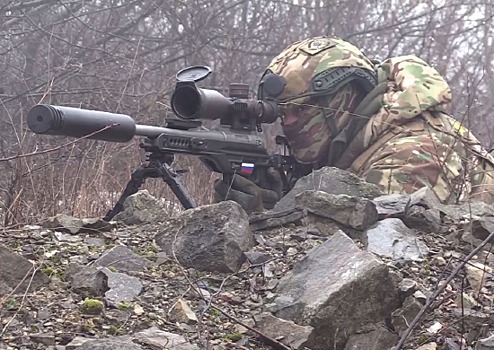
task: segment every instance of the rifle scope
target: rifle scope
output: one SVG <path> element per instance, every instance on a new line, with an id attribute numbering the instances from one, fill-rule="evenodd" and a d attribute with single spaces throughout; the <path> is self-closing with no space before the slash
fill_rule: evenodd
<path id="1" fill-rule="evenodd" d="M 249 86 L 245 84 L 230 84 L 230 90 L 229 97 L 226 97 L 219 92 L 215 90 L 199 88 L 193 81 L 178 81 L 171 98 L 171 106 L 174 113 L 179 117 L 183 119 L 221 119 L 221 124 L 232 124 L 232 120 L 238 117 L 253 120 L 257 123 L 273 123 L 280 115 L 280 111 L 277 103 L 274 97 L 266 100 L 248 99 L 248 92 Z M 272 75 L 269 87 L 273 86 L 272 90 L 275 90 L 277 95 L 281 92 L 285 83 Z"/>

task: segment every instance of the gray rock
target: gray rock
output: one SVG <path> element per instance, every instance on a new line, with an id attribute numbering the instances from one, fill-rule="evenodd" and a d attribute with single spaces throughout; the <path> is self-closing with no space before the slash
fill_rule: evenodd
<path id="1" fill-rule="evenodd" d="M 60 214 L 53 217 L 47 219 L 42 225 L 43 228 L 51 229 L 75 235 L 76 234 L 84 232 L 88 233 L 97 232 L 107 231 L 113 228 L 115 226 L 99 218 L 86 218 L 82 219 L 63 214 Z"/>
<path id="2" fill-rule="evenodd" d="M 101 218 L 84 218 L 82 219 L 83 223 L 82 232 L 92 233 L 110 231 L 111 229 L 117 227 L 114 224 L 106 221 Z"/>
<path id="3" fill-rule="evenodd" d="M 169 214 L 161 203 L 146 190 L 141 190 L 126 199 L 123 206 L 123 210 L 115 216 L 113 220 L 122 222 L 127 225 L 133 225 L 147 223 L 156 223 L 165 220 L 169 217 Z"/>
<path id="4" fill-rule="evenodd" d="M 170 318 L 171 321 L 180 323 L 189 324 L 194 324 L 198 322 L 197 316 L 186 301 L 180 298 L 177 301 L 169 312 Z"/>
<path id="5" fill-rule="evenodd" d="M 70 266 L 66 272 L 66 275 L 70 282 L 72 290 L 80 295 L 84 298 L 89 297 L 103 296 L 108 289 L 108 278 L 104 272 L 97 268 L 92 266 L 90 267 L 81 267 L 77 270 L 76 270 Z"/>
<path id="6" fill-rule="evenodd" d="M 375 205 L 380 219 L 391 217 L 395 217 L 400 216 L 405 214 L 408 209 L 411 205 L 411 199 L 410 195 L 402 194 L 388 194 L 386 195 L 380 196 L 373 199 L 372 200 Z"/>
<path id="7" fill-rule="evenodd" d="M 105 241 L 104 240 L 99 238 L 94 238 L 90 237 L 86 239 L 84 241 L 86 245 L 91 246 L 101 247 L 105 245 Z"/>
<path id="8" fill-rule="evenodd" d="M 475 350 L 494 350 L 494 334 L 486 338 L 484 338 L 479 340 L 476 345 Z"/>
<path id="9" fill-rule="evenodd" d="M 64 214 L 60 214 L 53 217 L 49 218 L 41 224 L 43 228 L 51 229 L 72 234 L 77 234 L 82 228 L 84 224 L 82 219 L 77 218 Z"/>
<path id="10" fill-rule="evenodd" d="M 442 223 L 441 214 L 440 210 L 435 208 L 427 209 L 424 207 L 418 205 L 414 205 L 408 209 L 405 215 L 399 217 L 407 226 L 407 227 L 421 231 L 425 233 L 438 232 L 441 228 Z"/>
<path id="11" fill-rule="evenodd" d="M 454 339 L 450 338 L 446 338 L 444 344 L 444 350 L 461 350 L 461 348 L 460 346 Z"/>
<path id="12" fill-rule="evenodd" d="M 207 205 L 185 211 L 165 223 L 166 230 L 157 234 L 154 239 L 160 247 L 171 256 L 175 256 L 182 265 L 203 271 L 220 272 L 236 272 L 245 260 L 244 252 L 249 250 L 255 243 L 253 235 L 250 228 L 247 214 L 238 203 L 231 201 L 224 201 L 216 204 Z"/>
<path id="13" fill-rule="evenodd" d="M 345 194 L 351 196 L 362 197 L 371 199 L 382 195 L 382 193 L 375 184 L 371 184 L 364 181 L 354 174 L 347 171 L 332 167 L 324 167 L 314 171 L 308 175 L 303 177 L 298 180 L 292 190 L 285 195 L 275 206 L 273 211 L 281 211 L 295 207 L 295 196 L 307 190 L 317 190 L 333 194 Z"/>
<path id="14" fill-rule="evenodd" d="M 440 212 L 438 208 L 442 206 L 434 193 L 429 189 L 425 187 L 415 192 L 411 195 L 405 194 L 391 194 L 378 197 L 372 200 L 376 205 L 379 217 L 379 219 L 390 218 L 400 218 L 408 227 L 418 229 L 426 232 L 437 231 L 441 223 Z"/>
<path id="15" fill-rule="evenodd" d="M 413 280 L 408 278 L 404 278 L 404 279 L 400 281 L 398 285 L 400 300 L 403 301 L 408 297 L 414 294 L 417 289 L 418 286 L 417 282 Z"/>
<path id="16" fill-rule="evenodd" d="M 139 350 L 143 349 L 141 346 L 132 342 L 132 338 L 128 336 L 117 336 L 119 337 L 103 338 L 88 341 L 84 343 L 76 349 L 81 350 L 124 350 L 122 349 L 129 350 Z"/>
<path id="17" fill-rule="evenodd" d="M 475 217 L 481 217 L 494 216 L 494 206 L 490 205 L 483 202 L 476 202 L 472 201 L 471 203 L 466 203 L 459 205 L 440 205 L 440 210 L 446 214 L 450 219 L 455 221 L 468 218 Z"/>
<path id="18" fill-rule="evenodd" d="M 254 316 L 254 320 L 259 330 L 264 334 L 274 339 L 278 340 L 292 349 L 299 349 L 303 348 L 307 341 L 313 330 L 313 327 L 309 326 L 301 326 L 294 323 L 294 322 L 281 319 L 274 316 L 270 312 L 267 312 Z"/>
<path id="19" fill-rule="evenodd" d="M 423 187 L 410 195 L 411 201 L 411 205 L 418 205 L 428 209 L 434 209 L 432 208 L 440 209 L 444 206 L 439 199 L 432 189 L 428 187 Z"/>
<path id="20" fill-rule="evenodd" d="M 55 230 L 54 235 L 58 242 L 75 243 L 82 242 L 83 240 L 83 238 L 79 236 L 71 234 L 56 231 Z"/>
<path id="21" fill-rule="evenodd" d="M 199 350 L 199 347 L 197 345 L 189 343 L 185 338 L 179 335 L 171 333 L 161 330 L 156 327 L 151 327 L 151 328 L 141 331 L 133 335 L 134 339 L 138 342 L 156 349 L 183 350 Z"/>
<path id="22" fill-rule="evenodd" d="M 121 272 L 138 271 L 142 271 L 149 267 L 153 266 L 155 264 L 153 262 L 135 253 L 130 249 L 124 246 L 117 246 L 107 251 L 98 259 L 94 261 L 93 266 L 111 267 Z"/>
<path id="23" fill-rule="evenodd" d="M 474 238 L 480 241 L 484 241 L 490 234 L 490 233 L 494 231 L 494 217 L 483 217 L 481 218 L 472 220 L 471 225 L 471 232 Z M 494 244 L 494 238 L 489 241 L 490 244 Z"/>
<path id="24" fill-rule="evenodd" d="M 459 319 L 461 319 L 469 329 L 476 329 L 480 328 L 484 324 L 488 324 L 490 320 L 489 315 L 485 313 L 466 308 L 456 308 L 452 310 L 452 314 Z"/>
<path id="25" fill-rule="evenodd" d="M 378 255 L 391 258 L 395 260 L 419 260 L 428 254 L 429 250 L 425 244 L 399 219 L 395 218 L 389 218 L 378 222 L 375 226 L 365 231 L 365 238 L 367 245 L 367 250 Z"/>
<path id="26" fill-rule="evenodd" d="M 80 348 L 84 343 L 92 341 L 94 339 L 85 337 L 79 336 L 74 337 L 71 342 L 66 345 L 66 350 L 73 350 L 80 349 Z"/>
<path id="27" fill-rule="evenodd" d="M 409 325 L 415 317 L 420 311 L 423 305 L 412 296 L 411 297 L 406 298 L 401 308 L 396 310 L 392 314 L 391 323 L 395 331 L 400 334 L 407 329 Z"/>
<path id="28" fill-rule="evenodd" d="M 107 281 L 109 290 L 104 294 L 107 300 L 115 304 L 131 301 L 141 293 L 142 289 L 142 284 L 138 278 L 134 277 L 121 273 L 115 273 L 111 271 L 104 267 L 102 270 L 107 277 Z"/>
<path id="29" fill-rule="evenodd" d="M 307 214 L 303 208 L 299 207 L 295 207 L 293 208 L 277 212 L 271 211 L 257 212 L 250 215 L 249 219 L 249 223 L 252 231 L 256 231 L 274 228 L 289 224 L 290 223 L 296 223 L 301 221 Z"/>
<path id="30" fill-rule="evenodd" d="M 317 215 L 334 220 L 339 223 L 358 230 L 363 230 L 374 224 L 379 219 L 375 205 L 371 200 L 364 198 L 359 198 L 346 195 L 335 195 L 320 191 L 308 190 L 298 194 L 295 198 L 295 202 L 304 207 L 310 212 Z"/>
<path id="31" fill-rule="evenodd" d="M 251 264 L 256 264 L 254 265 L 262 264 L 266 262 L 272 258 L 270 255 L 264 253 L 253 251 L 248 251 L 250 252 L 245 252 L 244 254 L 247 258 Z"/>
<path id="32" fill-rule="evenodd" d="M 55 344 L 55 334 L 52 332 L 48 333 L 46 333 L 30 334 L 29 337 L 32 342 L 35 343 L 41 344 L 47 346 L 54 346 Z"/>
<path id="33" fill-rule="evenodd" d="M 350 336 L 345 346 L 344 350 L 382 350 L 391 348 L 392 346 L 396 344 L 398 340 L 398 336 L 390 331 L 383 324 L 377 324 L 373 329 L 368 332 L 364 332 Z"/>
<path id="34" fill-rule="evenodd" d="M 50 278 L 40 271 L 39 270 L 35 272 L 35 268 L 31 262 L 25 258 L 12 252 L 7 248 L 3 246 L 0 246 L 0 297 L 12 292 L 15 294 L 24 294 L 28 288 L 31 292 L 50 282 Z"/>
<path id="35" fill-rule="evenodd" d="M 314 350 L 332 349 L 339 350 L 344 348 L 348 336 L 358 331 L 363 325 L 381 322 L 387 317 L 399 306 L 397 291 L 387 267 L 382 261 L 372 254 L 359 249 L 352 240 L 341 231 L 338 231 L 325 242 L 309 251 L 301 261 L 295 264 L 293 269 L 281 279 L 276 291 L 278 295 L 271 310 L 275 312 L 275 316 L 303 325 L 310 325 L 315 329 L 306 346 Z"/>

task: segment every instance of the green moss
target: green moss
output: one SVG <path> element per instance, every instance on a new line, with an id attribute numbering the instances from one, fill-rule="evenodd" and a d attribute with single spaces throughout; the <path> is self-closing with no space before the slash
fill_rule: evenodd
<path id="1" fill-rule="evenodd" d="M 131 309 L 132 305 L 131 303 L 125 302 L 120 302 L 117 306 L 118 309 L 123 310 L 127 310 Z"/>
<path id="2" fill-rule="evenodd" d="M 81 311 L 86 314 L 96 315 L 102 313 L 104 309 L 104 304 L 100 300 L 94 299 L 86 298 L 83 302 L 81 306 Z"/>
<path id="3" fill-rule="evenodd" d="M 216 309 L 214 308 L 210 308 L 208 312 L 209 312 L 209 315 L 213 317 L 214 318 L 215 318 L 219 317 L 221 313 Z"/>
<path id="4" fill-rule="evenodd" d="M 50 267 L 45 267 L 47 268 L 43 268 L 42 271 L 45 274 L 49 276 L 52 275 L 55 271 L 54 269 Z"/>
<path id="5" fill-rule="evenodd" d="M 119 328 L 113 325 L 111 325 L 108 330 L 108 334 L 113 335 L 118 335 L 120 332 Z"/>
<path id="6" fill-rule="evenodd" d="M 235 342 L 241 339 L 242 339 L 242 334 L 237 332 L 233 332 L 225 335 L 225 340 L 228 340 L 232 342 Z"/>

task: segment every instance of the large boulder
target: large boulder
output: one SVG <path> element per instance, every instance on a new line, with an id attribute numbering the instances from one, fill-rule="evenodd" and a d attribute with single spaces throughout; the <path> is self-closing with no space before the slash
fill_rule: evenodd
<path id="1" fill-rule="evenodd" d="M 345 226 L 359 230 L 363 230 L 374 224 L 378 219 L 378 215 L 375 204 L 370 200 L 365 198 L 361 198 L 345 195 L 336 195 L 320 191 L 308 190 L 298 194 L 295 198 L 295 202 L 299 205 L 307 209 L 308 212 L 327 218 L 331 219 Z"/>
<path id="2" fill-rule="evenodd" d="M 155 237 L 156 244 L 171 256 L 175 256 L 182 265 L 204 271 L 219 272 L 236 272 L 245 260 L 244 252 L 248 251 L 255 243 L 254 237 L 249 225 L 248 215 L 238 203 L 231 201 L 225 201 L 218 203 L 187 210 L 164 223 L 165 230 L 159 233 Z"/>
<path id="3" fill-rule="evenodd" d="M 35 266 L 27 259 L 17 254 L 12 252 L 7 248 L 3 246 L 0 246 L 0 297 L 9 293 L 20 294 L 24 294 L 27 290 L 31 292 L 44 285 L 50 282 L 50 278 L 40 271 L 35 269 Z"/>
<path id="4" fill-rule="evenodd" d="M 133 225 L 145 223 L 153 223 L 163 221 L 169 216 L 169 212 L 164 208 L 163 204 L 154 197 L 146 190 L 141 190 L 126 199 L 123 205 L 123 210 L 115 216 L 113 220 L 122 222 L 127 225 Z"/>
<path id="5" fill-rule="evenodd" d="M 421 260 L 428 255 L 429 250 L 425 243 L 410 229 L 398 218 L 390 218 L 379 221 L 376 225 L 366 230 L 364 238 L 367 244 L 367 250 L 378 255 L 396 260 L 414 261 Z"/>
<path id="6" fill-rule="evenodd" d="M 343 349 L 349 336 L 356 333 L 366 325 L 382 322 L 399 306 L 398 293 L 387 267 L 381 260 L 371 253 L 360 250 L 351 239 L 339 230 L 322 244 L 314 248 L 286 275 L 280 281 L 276 290 L 278 294 L 270 310 L 279 318 L 291 320 L 300 325 L 309 325 L 315 328 L 306 346 L 314 350 Z"/>
<path id="7" fill-rule="evenodd" d="M 383 194 L 376 185 L 364 181 L 354 174 L 347 171 L 332 167 L 323 167 L 297 180 L 295 186 L 274 206 L 273 211 L 281 211 L 292 208 L 295 204 L 295 197 L 299 194 L 307 190 L 316 190 L 338 195 L 339 194 L 345 194 L 351 196 L 368 198 L 371 199 Z"/>

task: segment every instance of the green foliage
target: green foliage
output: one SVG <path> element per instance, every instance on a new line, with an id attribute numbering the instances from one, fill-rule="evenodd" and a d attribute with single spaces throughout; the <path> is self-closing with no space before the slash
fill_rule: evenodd
<path id="1" fill-rule="evenodd" d="M 16 300 L 13 298 L 8 298 L 5 302 L 5 308 L 10 311 L 11 310 L 13 310 L 17 309 L 18 306 Z"/>

